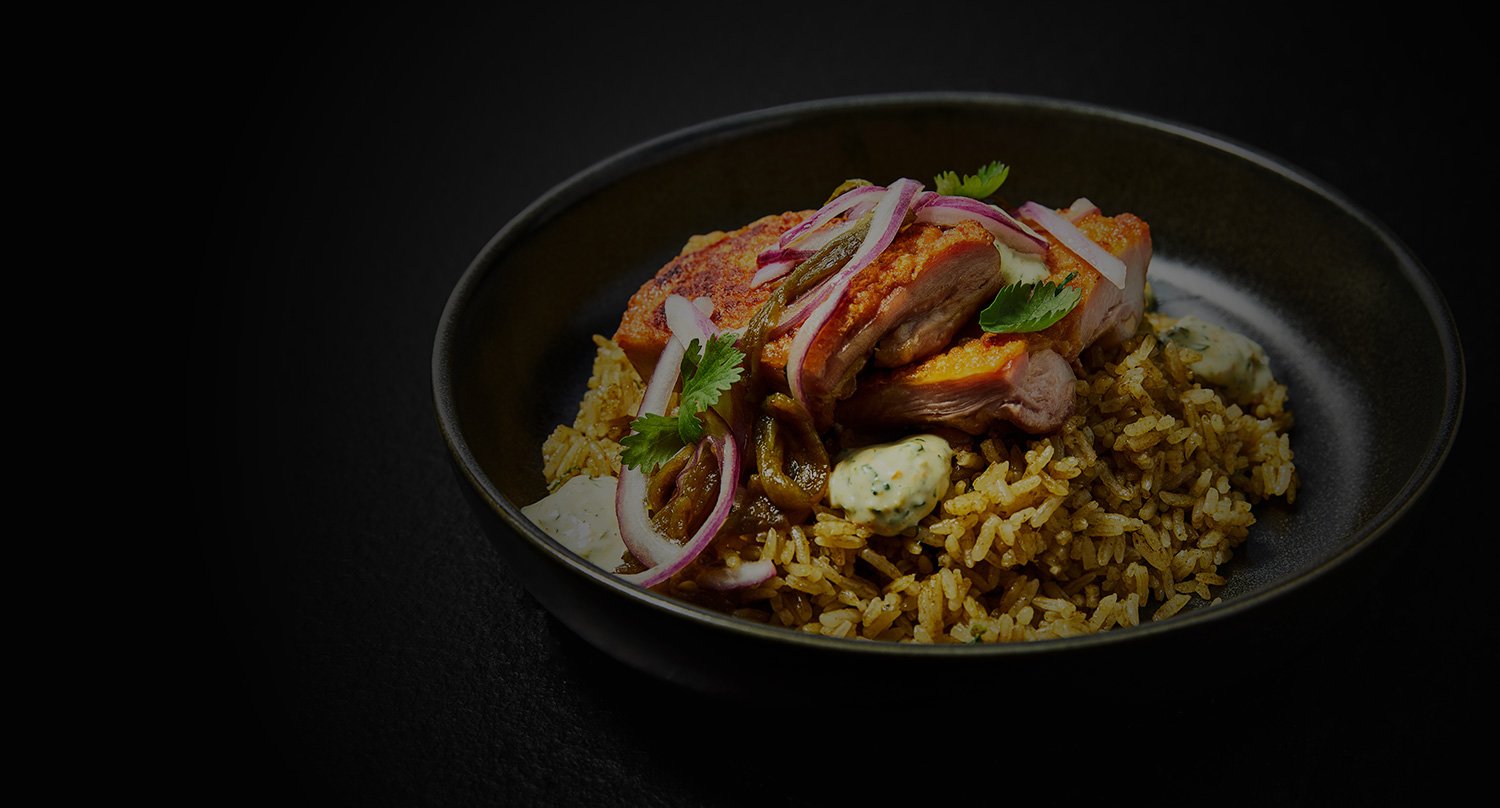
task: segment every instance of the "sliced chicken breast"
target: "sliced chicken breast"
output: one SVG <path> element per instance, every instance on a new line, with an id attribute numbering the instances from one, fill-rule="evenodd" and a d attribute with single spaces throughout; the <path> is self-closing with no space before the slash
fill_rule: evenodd
<path id="1" fill-rule="evenodd" d="M 1022 334 L 968 334 L 945 351 L 917 364 L 863 377 L 852 397 L 840 404 L 836 419 L 865 428 L 945 426 L 980 435 L 1006 422 L 1033 435 L 1057 430 L 1074 410 L 1074 367 L 1081 352 L 1094 343 L 1115 344 L 1135 333 L 1144 311 L 1144 285 L 1151 254 L 1150 230 L 1142 220 L 1128 213 L 1106 218 L 1096 212 L 1082 217 L 1075 223 L 1084 234 L 1124 262 L 1127 272 L 1123 290 L 1099 274 L 1094 268 L 1053 239 L 1046 260 L 1052 283 L 1076 275 L 1068 284 L 1081 291 L 1080 303 L 1063 319 L 1041 332 Z"/>

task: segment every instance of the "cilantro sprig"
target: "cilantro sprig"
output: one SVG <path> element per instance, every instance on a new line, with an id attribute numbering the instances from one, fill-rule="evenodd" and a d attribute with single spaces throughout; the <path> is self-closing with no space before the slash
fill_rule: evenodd
<path id="1" fill-rule="evenodd" d="M 1008 177 L 1009 167 L 998 161 L 994 161 L 979 168 L 976 175 L 964 175 L 961 181 L 955 172 L 949 170 L 933 177 L 937 193 L 950 196 L 961 196 L 981 200 L 995 194 Z"/>
<path id="2" fill-rule="evenodd" d="M 736 333 L 726 333 L 709 339 L 701 349 L 697 338 L 691 340 L 682 358 L 678 414 L 674 416 L 646 413 L 635 419 L 631 425 L 632 433 L 621 439 L 623 465 L 652 472 L 687 445 L 702 439 L 706 427 L 701 413 L 718 403 L 724 392 L 728 391 L 743 375 L 742 363 L 746 356 L 735 347 Z"/>
<path id="3" fill-rule="evenodd" d="M 991 304 L 980 312 L 979 323 L 983 330 L 993 333 L 1023 333 L 1040 331 L 1059 321 L 1075 308 L 1081 298 L 1080 290 L 1067 285 L 1077 274 L 1070 273 L 1058 284 L 1048 282 L 1012 283 L 999 290 Z"/>
<path id="4" fill-rule="evenodd" d="M 621 455 L 623 464 L 628 467 L 652 471 L 673 457 L 685 444 L 679 435 L 677 418 L 648 413 L 637 418 L 631 423 L 632 433 L 622 438 L 620 442 L 624 448 Z"/>

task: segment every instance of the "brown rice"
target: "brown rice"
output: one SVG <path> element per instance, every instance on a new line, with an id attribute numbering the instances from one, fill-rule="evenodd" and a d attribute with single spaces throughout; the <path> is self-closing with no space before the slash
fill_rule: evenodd
<path id="1" fill-rule="evenodd" d="M 1077 383 L 1077 413 L 1054 435 L 993 435 L 954 445 L 953 482 L 937 510 L 904 535 L 884 538 L 826 508 L 806 524 L 748 535 L 721 535 L 697 562 L 658 588 L 665 593 L 772 625 L 835 637 L 930 643 L 1008 642 L 1086 634 L 1172 617 L 1193 602 L 1218 603 L 1215 591 L 1226 582 L 1220 571 L 1250 534 L 1252 506 L 1273 496 L 1294 502 L 1298 480 L 1287 433 L 1292 423 L 1285 387 L 1277 383 L 1248 411 L 1195 381 L 1190 365 L 1198 355 L 1161 339 L 1145 324 L 1136 336 L 1114 349 L 1091 348 L 1081 358 L 1086 373 Z M 575 474 L 617 475 L 620 444 L 642 393 L 642 381 L 616 345 L 596 335 L 597 354 L 592 377 L 573 426 L 559 426 L 543 446 L 544 474 L 551 489 Z M 737 564 L 762 558 L 774 560 L 778 575 L 755 588 L 726 595 L 699 588 L 694 577 L 706 566 Z"/>

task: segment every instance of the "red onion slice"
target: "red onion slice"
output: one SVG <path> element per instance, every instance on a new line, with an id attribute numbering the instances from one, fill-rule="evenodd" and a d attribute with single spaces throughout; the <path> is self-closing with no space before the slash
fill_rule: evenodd
<path id="1" fill-rule="evenodd" d="M 825 282 L 822 299 L 812 310 L 794 338 L 788 355 L 787 372 L 789 387 L 794 398 L 810 411 L 803 383 L 803 365 L 809 348 L 843 297 L 851 278 L 875 260 L 895 239 L 922 185 L 914 180 L 903 178 L 891 184 L 875 207 L 869 231 L 860 246 L 841 270 Z"/>
<path id="2" fill-rule="evenodd" d="M 814 254 L 813 250 L 798 248 L 782 248 L 778 247 L 761 252 L 757 257 L 758 270 L 751 280 L 750 284 L 752 288 L 787 275 L 799 264 Z"/>
<path id="3" fill-rule="evenodd" d="M 617 486 L 615 507 L 622 539 L 633 556 L 642 563 L 653 567 L 680 553 L 681 547 L 657 532 L 647 512 L 648 477 L 642 470 L 622 466 Z M 675 388 L 684 351 L 682 343 L 675 339 L 668 339 L 645 391 L 637 414 L 665 412 Z"/>
<path id="4" fill-rule="evenodd" d="M 706 588 L 721 591 L 748 588 L 764 582 L 776 574 L 774 563 L 767 558 L 752 562 L 744 562 L 732 569 L 727 567 L 708 570 L 698 577 L 698 582 Z"/>
<path id="5" fill-rule="evenodd" d="M 880 186 L 869 185 L 856 187 L 832 200 L 798 225 L 783 233 L 778 246 L 785 247 L 792 246 L 799 238 L 816 230 L 839 216 L 848 213 L 862 202 L 874 202 L 886 189 Z"/>
<path id="6" fill-rule="evenodd" d="M 727 519 L 739 481 L 742 455 L 734 433 L 717 413 L 710 409 L 703 412 L 709 423 L 707 446 L 715 454 L 720 466 L 720 484 L 714 506 L 697 532 L 684 544 L 677 544 L 657 531 L 647 512 L 648 477 L 641 469 L 621 468 L 616 494 L 616 513 L 624 543 L 634 557 L 649 568 L 643 572 L 620 577 L 648 588 L 660 583 L 689 563 L 708 545 Z M 676 386 L 686 344 L 695 339 L 705 346 L 709 338 L 734 331 L 721 331 L 712 321 L 713 301 L 705 296 L 692 300 L 673 294 L 666 299 L 664 309 L 671 335 L 658 361 L 636 414 L 665 413 Z"/>
<path id="7" fill-rule="evenodd" d="M 854 226 L 866 210 L 873 207 L 877 200 L 873 199 L 861 203 L 850 209 L 846 218 L 835 221 L 814 232 L 806 233 L 784 247 L 780 245 L 761 253 L 762 258 L 774 250 L 792 250 L 806 253 L 809 257 L 818 250 L 839 237 Z"/>
<path id="8" fill-rule="evenodd" d="M 1008 246 L 1019 252 L 1045 255 L 1049 244 L 1044 237 L 995 206 L 965 197 L 945 196 L 932 194 L 918 210 L 915 217 L 917 221 L 946 226 L 954 225 L 965 220 L 974 220 Z"/>
<path id="9" fill-rule="evenodd" d="M 1019 214 L 1032 219 L 1057 238 L 1059 242 L 1097 270 L 1104 277 L 1120 289 L 1125 288 L 1126 268 L 1120 259 L 1110 254 L 1084 234 L 1071 222 L 1051 209 L 1034 202 L 1027 202 L 1017 209 Z"/>
<path id="10" fill-rule="evenodd" d="M 666 580 L 692 562 L 712 541 L 727 520 L 731 510 L 741 470 L 741 454 L 734 438 L 727 426 L 711 409 L 704 413 L 711 423 L 705 439 L 719 461 L 720 473 L 719 490 L 713 507 L 703 523 L 684 545 L 677 545 L 658 533 L 647 517 L 643 525 L 633 522 L 628 533 L 625 521 L 621 520 L 621 532 L 627 546 L 636 559 L 651 566 L 642 572 L 619 576 L 624 580 L 649 588 Z M 629 496 L 639 503 L 638 509 L 644 516 L 646 487 L 627 492 L 623 474 L 617 501 L 617 511 L 622 497 Z M 636 552 L 635 544 L 649 545 L 654 557 L 649 562 Z M 636 472 L 643 482 L 646 475 Z"/>
<path id="11" fill-rule="evenodd" d="M 1064 217 L 1069 221 L 1075 223 L 1090 214 L 1100 212 L 1099 208 L 1086 198 L 1080 197 L 1069 206 L 1068 212 Z"/>
<path id="12" fill-rule="evenodd" d="M 751 288 L 756 287 L 773 280 L 781 278 L 791 273 L 800 261 L 796 260 L 784 260 L 762 266 L 751 279 Z"/>
<path id="13" fill-rule="evenodd" d="M 876 200 L 871 199 L 860 203 L 848 211 L 850 217 L 815 232 L 808 233 L 796 240 L 795 246 L 778 246 L 763 251 L 757 255 L 758 270 L 751 282 L 752 287 L 783 277 L 791 272 L 799 264 L 812 256 L 820 249 L 841 236 L 855 225 L 866 209 L 873 206 Z"/>
<path id="14" fill-rule="evenodd" d="M 757 267 L 764 267 L 771 264 L 790 261 L 794 263 L 805 260 L 813 255 L 813 250 L 796 247 L 777 247 L 763 251 L 757 255 Z"/>
<path id="15" fill-rule="evenodd" d="M 678 379 L 684 346 L 681 342 L 669 338 L 658 360 L 644 393 L 636 415 L 648 413 L 664 413 L 669 404 Z"/>
<path id="16" fill-rule="evenodd" d="M 707 297 L 692 302 L 674 293 L 663 304 L 669 327 L 673 335 L 667 342 L 644 392 L 637 414 L 666 412 L 678 380 L 686 342 L 697 335 L 703 345 L 709 331 L 717 331 L 700 306 L 707 304 L 711 308 L 711 301 Z M 660 535 L 654 528 L 646 511 L 647 476 L 642 470 L 625 467 L 621 469 L 616 494 L 616 514 L 626 546 L 641 563 L 653 566 L 679 552 L 680 546 Z"/>
<path id="17" fill-rule="evenodd" d="M 673 294 L 668 296 L 664 304 L 664 310 L 669 330 L 673 338 L 684 347 L 693 339 L 697 339 L 701 350 L 707 343 L 710 337 L 719 335 L 720 331 L 710 318 L 712 310 L 712 300 L 706 296 L 690 301 L 681 295 Z"/>

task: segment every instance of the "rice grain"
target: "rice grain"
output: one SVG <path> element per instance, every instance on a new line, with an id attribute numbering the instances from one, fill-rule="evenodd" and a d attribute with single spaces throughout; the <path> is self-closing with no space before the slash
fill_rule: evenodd
<path id="1" fill-rule="evenodd" d="M 937 643 L 1015 642 L 1099 632 L 1172 617 L 1186 609 L 1211 607 L 1227 580 L 1223 571 L 1256 522 L 1251 507 L 1273 497 L 1294 503 L 1299 482 L 1289 435 L 1292 419 L 1285 387 L 1277 383 L 1250 407 L 1232 404 L 1194 378 L 1190 364 L 1197 356 L 1169 341 L 1159 341 L 1145 324 L 1137 335 L 1114 349 L 1091 348 L 1080 358 L 1088 372 L 1078 383 L 1075 414 L 1053 435 L 996 434 L 954 444 L 950 489 L 932 514 L 902 536 L 882 537 L 825 507 L 803 524 L 716 539 L 712 550 L 659 589 L 748 619 L 797 630 L 859 640 Z M 595 365 L 574 424 L 556 429 L 543 446 L 543 472 L 550 488 L 577 474 L 617 474 L 621 438 L 641 397 L 642 383 L 618 347 L 598 336 Z M 732 565 L 760 557 L 776 563 L 777 575 L 763 584 L 742 591 L 716 594 L 696 585 L 705 564 Z"/>

